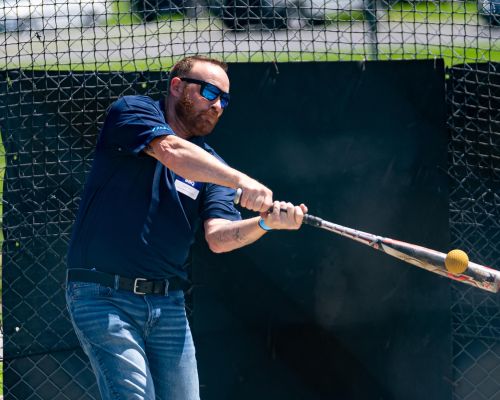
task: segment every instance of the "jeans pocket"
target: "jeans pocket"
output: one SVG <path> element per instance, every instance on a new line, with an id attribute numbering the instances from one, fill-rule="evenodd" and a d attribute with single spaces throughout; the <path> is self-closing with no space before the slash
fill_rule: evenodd
<path id="1" fill-rule="evenodd" d="M 68 282 L 67 287 L 67 294 L 69 299 L 74 300 L 85 299 L 89 299 L 103 297 L 110 297 L 113 289 L 103 286 L 97 283 L 81 282 Z"/>

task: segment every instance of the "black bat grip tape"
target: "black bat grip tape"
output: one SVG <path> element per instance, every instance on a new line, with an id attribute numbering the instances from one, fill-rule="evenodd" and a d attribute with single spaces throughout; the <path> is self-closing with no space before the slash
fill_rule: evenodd
<path id="1" fill-rule="evenodd" d="M 320 227 L 322 224 L 323 220 L 320 218 L 312 215 L 306 214 L 305 214 L 303 219 L 303 223 L 306 224 L 317 227 Z"/>

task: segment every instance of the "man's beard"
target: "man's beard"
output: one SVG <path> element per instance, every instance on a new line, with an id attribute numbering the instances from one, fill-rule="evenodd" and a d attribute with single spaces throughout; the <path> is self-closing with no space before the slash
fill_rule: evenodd
<path id="1" fill-rule="evenodd" d="M 212 109 L 206 111 L 194 112 L 194 106 L 193 102 L 189 97 L 186 90 L 184 90 L 181 98 L 175 106 L 176 113 L 179 119 L 183 124 L 186 130 L 193 136 L 205 136 L 211 133 L 218 121 L 218 117 L 216 111 Z"/>

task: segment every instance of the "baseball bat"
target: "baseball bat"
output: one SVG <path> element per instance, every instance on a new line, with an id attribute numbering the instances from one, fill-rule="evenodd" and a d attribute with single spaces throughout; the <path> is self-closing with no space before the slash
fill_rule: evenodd
<path id="1" fill-rule="evenodd" d="M 309 214 L 304 214 L 303 223 L 314 227 L 323 229 L 348 238 L 363 244 L 406 262 L 426 270 L 453 280 L 460 282 L 494 293 L 498 292 L 500 288 L 500 271 L 466 260 L 467 264 L 463 273 L 453 273 L 447 270 L 445 263 L 447 254 L 431 249 L 413 244 L 376 235 L 340 225 Z M 238 189 L 234 200 L 235 204 L 238 204 L 241 197 L 241 189 Z"/>

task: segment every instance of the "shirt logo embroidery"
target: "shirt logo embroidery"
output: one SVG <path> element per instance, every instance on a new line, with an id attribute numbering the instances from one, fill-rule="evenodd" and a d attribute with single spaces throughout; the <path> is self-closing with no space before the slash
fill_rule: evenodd
<path id="1" fill-rule="evenodd" d="M 163 125 L 161 126 L 157 126 L 153 128 L 152 127 L 152 132 L 156 132 L 162 130 L 164 130 L 171 131 L 170 127 L 166 126 L 167 125 Z"/>

